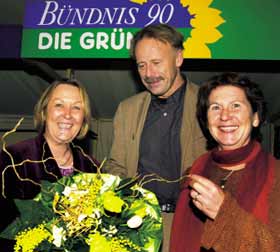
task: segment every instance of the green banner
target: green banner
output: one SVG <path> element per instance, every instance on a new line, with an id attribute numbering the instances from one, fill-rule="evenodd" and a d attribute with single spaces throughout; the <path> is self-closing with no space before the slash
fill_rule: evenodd
<path id="1" fill-rule="evenodd" d="M 48 29 L 47 31 L 41 30 L 30 30 L 28 29 L 23 31 L 23 36 L 29 39 L 24 40 L 22 45 L 24 49 L 24 53 L 25 57 L 38 58 L 129 58 L 130 56 L 129 51 L 131 39 L 133 35 L 138 29 L 121 29 L 105 28 L 100 31 L 100 29 L 88 28 L 82 28 L 78 29 Z M 183 34 L 185 38 L 189 37 L 190 29 L 178 29 Z M 35 43 L 30 46 L 32 40 Z"/>
<path id="2" fill-rule="evenodd" d="M 264 1 L 258 0 L 237 0 L 233 1 L 223 0 L 214 0 L 211 6 L 222 11 L 221 16 L 225 19 L 225 23 L 218 27 L 218 29 L 223 36 L 217 43 L 208 45 L 212 53 L 212 58 L 219 59 L 248 59 L 271 60 L 280 60 L 280 33 L 279 31 L 280 17 L 279 13 L 280 9 L 280 0 L 268 0 Z"/>
<path id="3" fill-rule="evenodd" d="M 280 60 L 280 35 L 278 31 L 280 0 L 266 0 L 265 2 L 257 0 L 237 0 L 233 1 L 217 0 L 122 0 L 115 1 L 109 0 L 98 1 L 94 0 L 81 0 L 77 1 L 71 0 L 36 0 L 26 0 L 26 10 L 24 24 L 21 56 L 25 58 L 128 58 L 131 39 L 134 33 L 146 25 L 154 23 L 167 23 L 174 26 L 184 34 L 184 58 L 238 59 Z"/>

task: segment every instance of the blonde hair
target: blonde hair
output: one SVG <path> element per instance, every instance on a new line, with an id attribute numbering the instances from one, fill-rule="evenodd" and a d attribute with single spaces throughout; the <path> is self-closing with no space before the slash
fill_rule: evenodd
<path id="1" fill-rule="evenodd" d="M 50 85 L 42 94 L 34 108 L 34 125 L 37 130 L 37 131 L 42 132 L 45 130 L 46 119 L 47 107 L 51 96 L 56 87 L 62 84 L 67 85 L 75 86 L 79 89 L 83 104 L 84 104 L 84 118 L 83 123 L 79 132 L 77 136 L 76 137 L 77 139 L 81 139 L 85 137 L 87 133 L 90 128 L 91 122 L 91 114 L 90 101 L 87 92 L 85 88 L 79 81 L 75 80 L 62 80 L 58 81 L 55 81 L 52 83 Z"/>

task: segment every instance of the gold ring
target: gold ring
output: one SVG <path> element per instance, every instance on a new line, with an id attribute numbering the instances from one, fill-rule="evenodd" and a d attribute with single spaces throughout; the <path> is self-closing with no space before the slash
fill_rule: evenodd
<path id="1" fill-rule="evenodd" d="M 200 194 L 198 192 L 197 194 L 194 198 L 194 201 L 197 201 L 197 199 Z"/>

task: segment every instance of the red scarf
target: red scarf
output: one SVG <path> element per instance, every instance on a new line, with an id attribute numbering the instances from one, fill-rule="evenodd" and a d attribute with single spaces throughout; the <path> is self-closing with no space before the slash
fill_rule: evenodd
<path id="1" fill-rule="evenodd" d="M 203 155 L 195 161 L 191 169 L 191 173 L 201 175 L 207 177 L 208 172 L 214 165 L 225 166 L 232 166 L 245 163 L 244 174 L 240 180 L 236 191 L 235 197 L 240 206 L 247 211 L 252 213 L 257 218 L 264 223 L 268 222 L 269 215 L 268 210 L 268 196 L 273 187 L 274 167 L 274 158 L 270 155 L 261 150 L 260 143 L 253 141 L 247 145 L 236 150 L 222 151 L 214 150 Z M 199 252 L 201 247 L 201 238 L 203 233 L 204 223 L 207 217 L 194 206 L 190 197 L 190 189 L 188 185 L 188 179 L 184 184 L 178 200 L 172 226 L 170 246 L 170 252 Z"/>

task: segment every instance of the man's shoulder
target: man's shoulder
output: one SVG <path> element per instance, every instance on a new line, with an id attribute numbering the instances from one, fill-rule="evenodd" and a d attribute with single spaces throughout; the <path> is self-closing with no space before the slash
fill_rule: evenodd
<path id="1" fill-rule="evenodd" d="M 187 85 L 187 89 L 188 91 L 197 93 L 199 89 L 199 85 L 189 80 L 188 79 Z"/>

